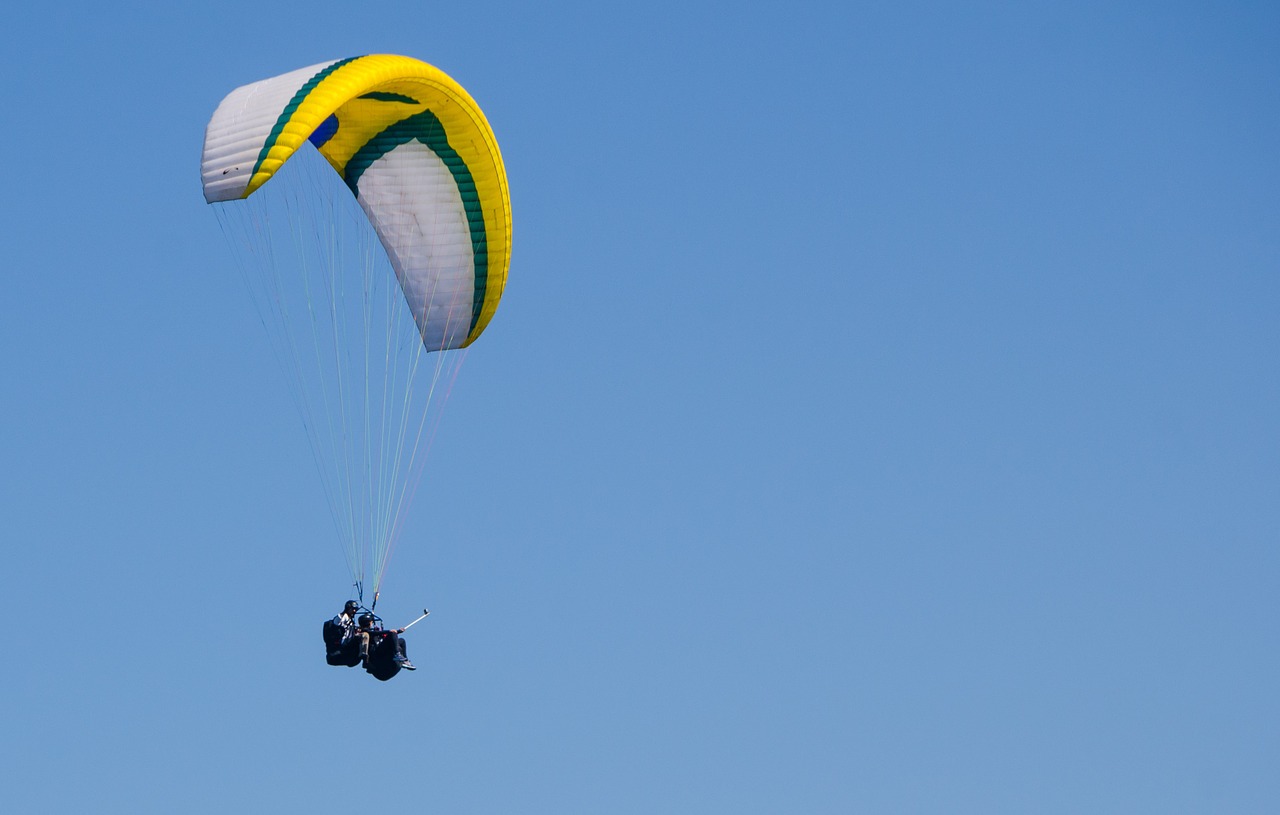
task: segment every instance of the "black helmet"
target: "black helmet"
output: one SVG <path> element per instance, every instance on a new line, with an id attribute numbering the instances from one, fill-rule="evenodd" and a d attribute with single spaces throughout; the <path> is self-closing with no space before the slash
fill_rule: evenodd
<path id="1" fill-rule="evenodd" d="M 350 600 L 345 603 L 344 610 L 346 612 L 354 612 L 358 610 L 360 606 L 358 602 L 354 600 Z"/>
<path id="2" fill-rule="evenodd" d="M 371 626 L 374 620 L 373 616 L 369 614 L 363 614 L 358 618 L 358 623 L 362 628 L 367 626 Z"/>

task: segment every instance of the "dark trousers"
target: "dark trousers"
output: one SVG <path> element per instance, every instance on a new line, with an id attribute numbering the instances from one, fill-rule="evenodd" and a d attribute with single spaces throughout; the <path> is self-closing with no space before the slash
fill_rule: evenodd
<path id="1" fill-rule="evenodd" d="M 396 656 L 407 657 L 406 641 L 393 631 L 385 632 L 376 642 L 371 644 L 369 657 L 365 668 L 376 678 L 382 681 L 388 680 L 394 676 L 401 670 L 396 661 Z"/>

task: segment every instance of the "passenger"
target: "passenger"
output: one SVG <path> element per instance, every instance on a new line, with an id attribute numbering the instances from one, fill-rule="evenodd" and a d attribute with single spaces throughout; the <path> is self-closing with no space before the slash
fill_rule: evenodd
<path id="1" fill-rule="evenodd" d="M 369 614 L 359 616 L 357 636 L 364 635 L 368 643 L 368 655 L 364 662 L 367 671 L 380 681 L 386 681 L 393 677 L 402 669 L 412 671 L 417 669 L 408 659 L 406 641 L 399 635 L 405 632 L 403 628 L 386 630 L 376 625 L 374 617 Z"/>

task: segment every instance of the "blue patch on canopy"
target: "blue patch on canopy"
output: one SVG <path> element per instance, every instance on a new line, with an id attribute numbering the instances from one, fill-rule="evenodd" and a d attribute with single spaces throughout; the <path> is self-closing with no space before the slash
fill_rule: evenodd
<path id="1" fill-rule="evenodd" d="M 337 132 L 339 124 L 336 115 L 330 115 L 327 119 L 318 126 L 309 137 L 309 141 L 317 148 L 319 148 L 329 141 Z"/>

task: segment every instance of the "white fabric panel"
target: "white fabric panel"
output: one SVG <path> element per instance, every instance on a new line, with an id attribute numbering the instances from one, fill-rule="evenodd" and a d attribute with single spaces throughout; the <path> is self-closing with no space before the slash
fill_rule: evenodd
<path id="1" fill-rule="evenodd" d="M 450 170 L 434 152 L 416 140 L 399 146 L 373 163 L 358 180 L 359 200 L 389 254 L 427 350 L 458 348 L 465 342 L 471 326 L 474 288 L 474 263 L 470 232 L 462 199 Z"/>
<path id="2" fill-rule="evenodd" d="M 332 64 L 332 61 L 304 68 L 237 88 L 223 99 L 207 126 L 201 165 L 204 193 L 207 202 L 224 201 L 243 197 L 262 147 L 282 112 L 299 89 L 317 73 Z"/>

